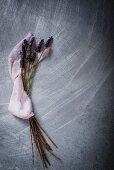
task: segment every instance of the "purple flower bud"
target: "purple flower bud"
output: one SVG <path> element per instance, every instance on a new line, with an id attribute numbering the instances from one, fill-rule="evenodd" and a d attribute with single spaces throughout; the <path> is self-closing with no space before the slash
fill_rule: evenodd
<path id="1" fill-rule="evenodd" d="M 37 52 L 41 52 L 41 50 L 44 44 L 44 39 L 42 39 L 39 43 L 39 44 L 36 50 Z"/>
<path id="2" fill-rule="evenodd" d="M 53 42 L 53 37 L 51 36 L 47 41 L 45 45 L 46 48 L 50 47 Z"/>

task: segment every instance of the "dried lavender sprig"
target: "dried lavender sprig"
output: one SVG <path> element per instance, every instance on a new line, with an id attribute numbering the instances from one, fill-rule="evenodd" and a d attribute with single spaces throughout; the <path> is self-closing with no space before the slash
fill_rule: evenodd
<path id="1" fill-rule="evenodd" d="M 46 42 L 45 47 L 47 48 L 51 46 L 53 41 L 53 37 L 52 36 L 50 37 L 49 38 Z"/>
<path id="2" fill-rule="evenodd" d="M 33 43 L 35 42 L 35 38 L 33 36 L 32 38 L 29 45 L 27 49 L 27 61 L 31 63 L 34 63 L 36 56 L 36 52 L 33 47 Z"/>
<path id="3" fill-rule="evenodd" d="M 23 41 L 26 49 L 27 49 L 28 45 L 28 42 L 25 38 Z"/>
<path id="4" fill-rule="evenodd" d="M 20 54 L 21 55 L 20 66 L 20 67 L 24 69 L 25 67 L 25 62 L 26 54 L 26 50 L 28 46 L 28 43 L 26 39 L 24 39 L 23 42 L 22 46 L 22 50 Z"/>
<path id="5" fill-rule="evenodd" d="M 38 60 L 40 61 L 41 58 L 46 48 L 51 47 L 51 46 L 53 42 L 53 37 L 51 36 L 47 41 L 42 51 Z"/>
<path id="6" fill-rule="evenodd" d="M 42 47 L 43 49 L 44 43 L 44 39 L 42 39 L 39 43 L 37 49 L 36 50 L 37 52 L 41 52 Z"/>
<path id="7" fill-rule="evenodd" d="M 21 55 L 20 66 L 23 70 L 25 67 L 25 63 L 26 51 L 24 45 L 22 43 L 22 50 L 20 54 Z"/>

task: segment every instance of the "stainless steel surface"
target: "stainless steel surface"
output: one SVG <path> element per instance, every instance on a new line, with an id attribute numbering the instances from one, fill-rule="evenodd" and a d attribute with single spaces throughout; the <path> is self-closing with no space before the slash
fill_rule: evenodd
<path id="1" fill-rule="evenodd" d="M 112 165 L 113 161 L 112 154 L 112 118 L 114 109 L 113 106 L 114 76 L 113 41 L 113 32 L 112 25 L 114 20 L 112 6 L 112 2 L 101 0 L 90 1 L 78 0 L 13 0 L 0 0 L 0 170 L 43 170 L 39 156 L 36 151 L 35 162 L 35 166 L 32 165 L 30 135 L 28 122 L 19 119 L 11 115 L 7 109 L 12 90 L 12 83 L 9 77 L 8 70 L 8 55 L 12 48 L 17 43 L 29 32 L 33 32 L 37 37 L 46 39 L 52 35 L 54 36 L 53 50 L 49 57 L 44 61 L 40 65 L 35 76 L 32 88 L 32 98 L 34 106 L 35 114 L 44 128 L 57 144 L 59 148 L 54 150 L 56 154 L 60 156 L 63 162 L 58 162 L 49 155 L 48 156 L 51 161 L 52 165 L 48 170 L 112 170 Z"/>

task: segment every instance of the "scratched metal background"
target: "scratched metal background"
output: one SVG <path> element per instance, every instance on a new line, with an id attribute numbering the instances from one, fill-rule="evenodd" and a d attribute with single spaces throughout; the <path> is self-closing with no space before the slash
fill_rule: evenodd
<path id="1" fill-rule="evenodd" d="M 49 58 L 42 62 L 35 76 L 32 88 L 32 98 L 33 100 L 35 113 L 40 122 L 59 147 L 59 149 L 54 149 L 55 153 L 61 157 L 62 162 L 57 161 L 49 155 L 48 155 L 52 165 L 48 170 L 112 170 L 113 159 L 112 150 L 112 140 L 113 136 L 112 129 L 112 118 L 114 109 L 113 104 L 114 98 L 113 94 L 114 90 L 114 81 L 113 36 L 114 36 L 112 27 L 114 19 L 112 1 L 100 0 L 43 0 L 0 0 L 0 170 L 42 170 L 42 164 L 36 151 L 35 164 L 33 168 L 31 157 L 31 147 L 29 127 L 28 122 L 19 119 L 11 115 L 7 109 L 12 90 L 12 83 L 9 77 L 8 70 L 8 55 L 12 48 L 17 43 L 30 31 L 34 33 L 37 37 L 46 39 L 52 35 L 54 36 L 53 50 Z"/>

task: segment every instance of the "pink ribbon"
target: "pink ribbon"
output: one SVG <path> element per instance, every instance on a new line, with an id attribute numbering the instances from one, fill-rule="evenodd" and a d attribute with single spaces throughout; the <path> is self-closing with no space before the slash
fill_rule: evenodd
<path id="1" fill-rule="evenodd" d="M 20 53 L 22 50 L 22 44 L 24 39 L 26 39 L 29 43 L 33 35 L 30 33 L 14 47 L 9 55 L 8 60 L 9 69 L 9 73 L 14 85 L 13 88 L 13 89 L 9 104 L 8 109 L 12 114 L 20 118 L 24 119 L 28 119 L 34 115 L 33 111 L 32 110 L 32 103 L 30 98 L 26 93 L 24 89 L 21 75 L 20 60 Z M 37 61 L 35 62 L 41 62 L 44 58 L 48 56 L 50 50 L 50 46 L 49 48 L 45 49 L 42 55 L 40 54 L 43 52 L 37 53 Z"/>

